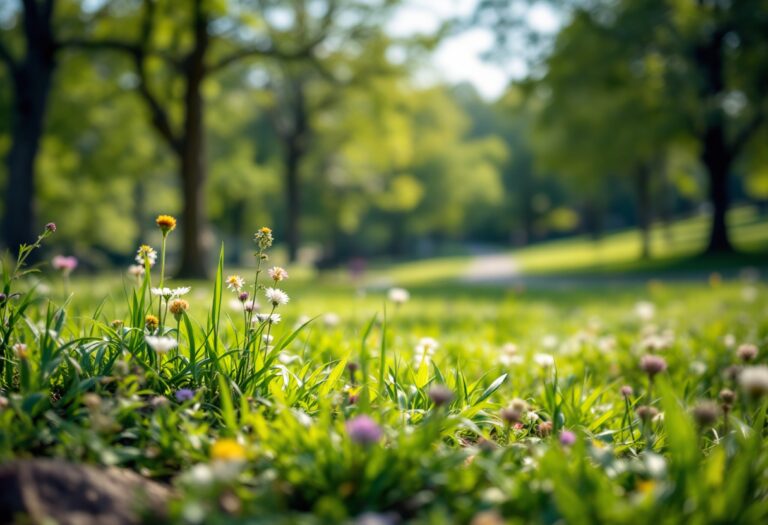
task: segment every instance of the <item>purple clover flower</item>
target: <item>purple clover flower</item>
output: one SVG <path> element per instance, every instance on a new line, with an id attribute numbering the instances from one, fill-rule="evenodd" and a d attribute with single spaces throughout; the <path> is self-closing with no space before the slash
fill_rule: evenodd
<path id="1" fill-rule="evenodd" d="M 567 430 L 563 430 L 560 434 L 559 441 L 564 446 L 572 446 L 576 441 L 576 435 L 572 432 Z"/>
<path id="2" fill-rule="evenodd" d="M 381 438 L 383 433 L 378 424 L 369 417 L 365 415 L 360 415 L 346 422 L 346 431 L 352 441 L 362 445 L 368 445 L 377 443 Z"/>
<path id="3" fill-rule="evenodd" d="M 176 391 L 174 395 L 177 401 L 182 402 L 188 401 L 193 399 L 195 395 L 194 390 L 187 388 L 183 388 Z"/>

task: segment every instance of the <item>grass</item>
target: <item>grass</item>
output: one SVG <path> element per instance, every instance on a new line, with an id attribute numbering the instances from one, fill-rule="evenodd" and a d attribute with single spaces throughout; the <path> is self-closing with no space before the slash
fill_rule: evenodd
<path id="1" fill-rule="evenodd" d="M 615 290 L 540 291 L 450 284 L 458 263 L 451 258 L 434 271 L 442 281 L 423 278 L 411 288 L 411 300 L 399 306 L 387 302 L 385 289 L 308 276 L 279 283 L 292 298 L 275 310 L 283 316 L 280 324 L 249 323 L 223 283 L 226 273 L 220 264 L 214 282 L 170 283 L 191 286 L 189 311 L 159 327 L 146 327 L 146 314 L 157 314 L 159 302 L 148 293 L 149 283 L 103 277 L 73 279 L 66 295 L 60 275 L 20 275 L 13 263 L 3 264 L 4 294 L 22 293 L 2 303 L 0 459 L 58 457 L 72 462 L 126 468 L 174 487 L 166 521 L 174 523 L 362 523 L 535 523 L 760 523 L 768 519 L 768 453 L 764 421 L 768 391 L 765 350 L 768 334 L 766 287 L 761 282 L 733 280 L 678 283 L 634 283 Z M 668 367 L 651 382 L 639 363 L 649 353 L 663 357 Z M 159 354 L 146 342 L 150 333 L 178 340 L 178 347 Z M 746 365 L 764 381 L 751 395 L 734 365 Z M 760 353 L 751 363 L 741 363 L 737 349 L 742 344 L 756 344 Z M 722 389 L 736 390 L 737 398 L 723 413 Z M 438 385 L 448 389 L 450 399 L 436 397 Z M 640 416 L 653 411 L 662 413 L 649 420 Z M 405 267 L 402 277 L 422 270 Z M 270 311 L 259 289 L 262 311 Z"/>

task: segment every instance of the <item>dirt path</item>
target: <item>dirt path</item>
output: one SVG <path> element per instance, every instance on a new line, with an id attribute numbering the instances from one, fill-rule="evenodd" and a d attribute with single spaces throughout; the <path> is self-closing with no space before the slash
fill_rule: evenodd
<path id="1" fill-rule="evenodd" d="M 473 284 L 484 283 L 509 282 L 521 276 L 519 267 L 514 258 L 505 253 L 480 253 L 474 257 L 461 280 L 464 282 Z"/>

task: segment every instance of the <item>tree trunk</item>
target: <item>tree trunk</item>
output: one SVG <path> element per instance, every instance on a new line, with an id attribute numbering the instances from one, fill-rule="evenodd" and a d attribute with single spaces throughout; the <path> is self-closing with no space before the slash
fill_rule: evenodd
<path id="1" fill-rule="evenodd" d="M 184 100 L 185 117 L 179 149 L 179 172 L 182 188 L 183 206 L 181 230 L 182 237 L 181 258 L 177 276 L 185 278 L 205 278 L 207 274 L 207 251 L 203 241 L 203 235 L 206 227 L 205 214 L 204 187 L 206 175 L 204 115 L 204 99 L 202 93 L 202 86 L 206 73 L 204 60 L 209 41 L 208 32 L 208 22 L 202 8 L 202 0 L 195 0 L 195 46 L 186 61 L 185 68 L 186 90 Z"/>
<path id="2" fill-rule="evenodd" d="M 302 154 L 294 141 L 290 141 L 286 148 L 285 161 L 286 205 L 286 238 L 288 254 L 288 260 L 292 263 L 297 261 L 300 244 L 300 218 L 301 204 L 299 167 Z"/>
<path id="3" fill-rule="evenodd" d="M 636 169 L 635 179 L 636 185 L 637 218 L 642 240 L 641 255 L 642 259 L 649 259 L 651 256 L 651 227 L 652 217 L 650 187 L 650 167 L 644 164 L 640 164 Z"/>
<path id="4" fill-rule="evenodd" d="M 24 7 L 24 28 L 26 43 L 26 53 L 22 60 L 12 68 L 14 99 L 12 110 L 11 145 L 6 161 L 8 173 L 3 224 L 3 240 L 6 247 L 15 252 L 20 244 L 34 242 L 37 227 L 34 202 L 35 186 L 35 162 L 44 130 L 45 116 L 55 66 L 55 46 L 50 22 L 52 4 L 50 6 Z"/>
<path id="5" fill-rule="evenodd" d="M 729 236 L 726 219 L 729 206 L 729 195 L 728 182 L 730 167 L 730 159 L 725 147 L 723 127 L 710 129 L 705 137 L 705 142 L 701 160 L 707 171 L 709 183 L 709 197 L 712 208 L 712 219 L 708 245 L 706 251 L 708 253 L 729 253 L 734 251 Z"/>

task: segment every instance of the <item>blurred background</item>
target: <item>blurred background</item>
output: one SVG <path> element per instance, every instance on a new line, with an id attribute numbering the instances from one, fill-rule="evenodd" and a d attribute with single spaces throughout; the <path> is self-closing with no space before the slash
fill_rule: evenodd
<path id="1" fill-rule="evenodd" d="M 153 217 L 162 212 L 178 216 L 179 228 L 169 238 L 169 263 L 182 277 L 209 275 L 222 240 L 230 266 L 250 264 L 253 231 L 266 224 L 274 229 L 281 261 L 312 269 L 342 268 L 356 276 L 391 262 L 416 261 L 397 267 L 393 283 L 414 275 L 459 276 L 467 282 L 575 272 L 604 273 L 676 271 L 725 272 L 746 266 L 764 266 L 768 247 L 768 0 L 0 0 L 0 129 L 2 246 L 11 249 L 33 240 L 48 220 L 59 224 L 47 255 L 77 255 L 80 272 L 126 268 L 140 243 L 160 244 Z"/>

